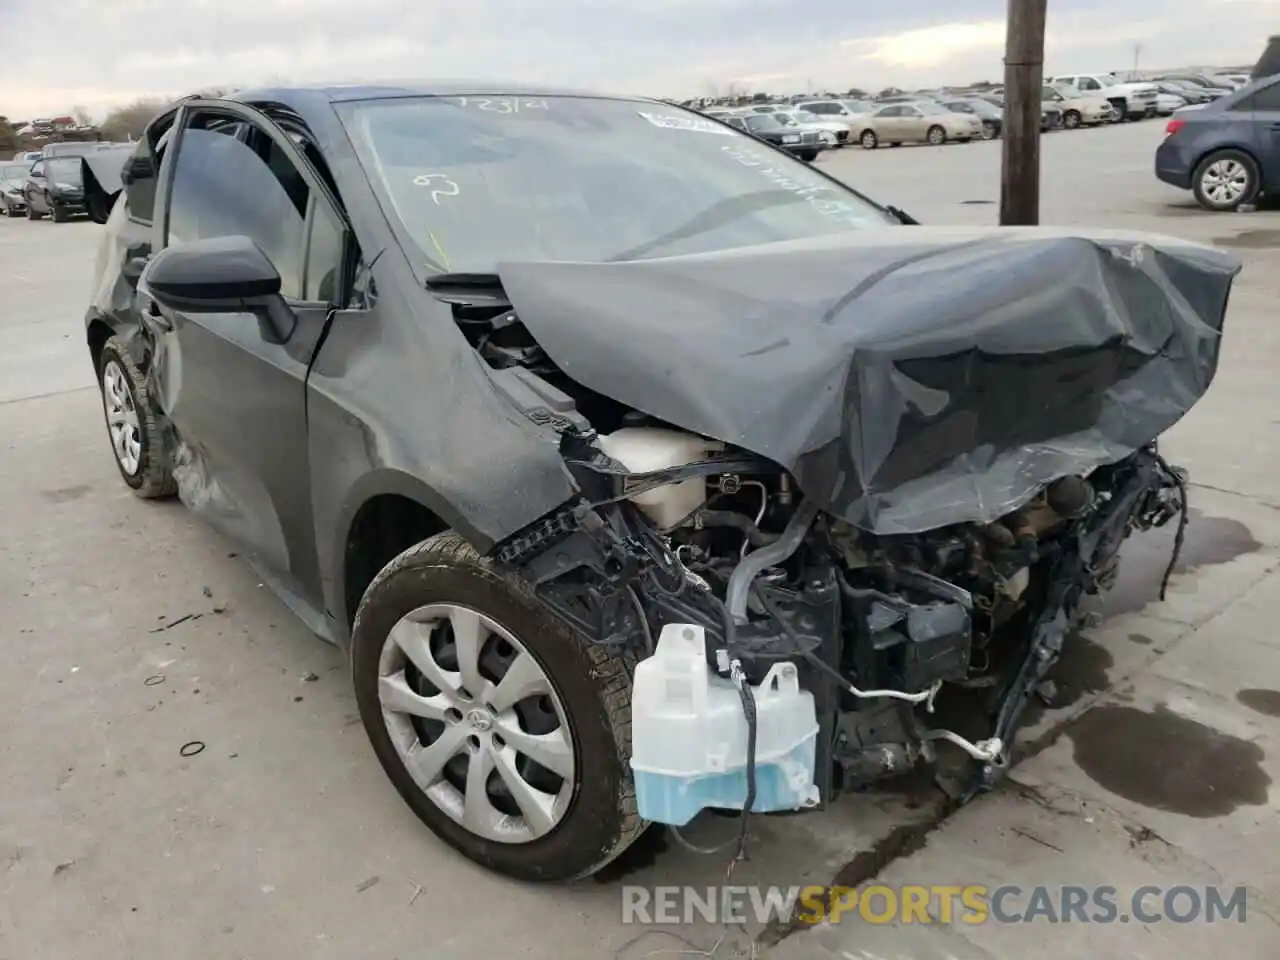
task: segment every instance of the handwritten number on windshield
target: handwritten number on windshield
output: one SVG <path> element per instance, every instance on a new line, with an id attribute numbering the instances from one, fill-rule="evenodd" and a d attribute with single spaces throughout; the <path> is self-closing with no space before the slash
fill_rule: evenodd
<path id="1" fill-rule="evenodd" d="M 445 174 L 435 173 L 417 175 L 413 180 L 414 185 L 422 187 L 431 187 L 431 198 L 438 206 L 441 202 L 441 197 L 457 196 L 460 192 L 459 186 Z"/>
<path id="2" fill-rule="evenodd" d="M 547 100 L 539 99 L 507 98 L 479 98 L 457 97 L 453 99 L 462 107 L 470 107 L 486 112 L 505 114 L 513 114 L 535 110 L 549 110 Z"/>

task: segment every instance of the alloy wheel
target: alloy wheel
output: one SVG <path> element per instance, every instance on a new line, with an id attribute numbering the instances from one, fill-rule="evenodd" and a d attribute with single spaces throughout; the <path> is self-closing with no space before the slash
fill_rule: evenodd
<path id="1" fill-rule="evenodd" d="M 1240 161 L 1229 158 L 1224 158 L 1214 162 L 1207 167 L 1201 177 L 1202 193 L 1216 206 L 1227 207 L 1239 202 L 1250 187 L 1250 172 Z"/>
<path id="2" fill-rule="evenodd" d="M 502 843 L 525 844 L 549 834 L 563 818 L 574 795 L 576 764 L 574 741 L 564 708 L 547 674 L 515 635 L 493 619 L 471 608 L 447 603 L 419 607 L 397 622 L 384 642 L 379 661 L 378 697 L 389 738 L 419 790 L 450 818 L 474 835 Z"/>
<path id="3" fill-rule="evenodd" d="M 141 460 L 141 440 L 138 413 L 126 373 L 116 360 L 109 360 L 103 368 L 102 381 L 102 391 L 109 432 L 114 452 L 123 471 L 130 476 L 137 474 Z"/>

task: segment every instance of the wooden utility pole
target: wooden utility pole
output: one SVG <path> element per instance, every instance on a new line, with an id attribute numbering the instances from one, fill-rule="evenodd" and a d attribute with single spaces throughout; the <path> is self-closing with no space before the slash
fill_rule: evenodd
<path id="1" fill-rule="evenodd" d="M 1000 221 L 1001 226 L 1037 225 L 1039 221 L 1039 142 L 1042 107 L 1043 59 L 1048 0 L 1008 0 L 1008 11 L 1004 82 L 1005 86 L 1002 179 Z"/>

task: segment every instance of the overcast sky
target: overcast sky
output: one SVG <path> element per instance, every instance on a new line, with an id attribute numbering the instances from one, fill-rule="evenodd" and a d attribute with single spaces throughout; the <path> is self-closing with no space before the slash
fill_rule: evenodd
<path id="1" fill-rule="evenodd" d="M 269 81 L 346 81 L 397 77 L 513 79 L 664 96 L 693 96 L 725 91 L 729 87 L 778 90 L 926 85 L 1000 78 L 1006 0 L 474 0 L 55 0 L 0 0 L 0 27 L 6 43 L 0 62 L 0 111 L 17 120 L 54 115 L 80 104 L 99 117 L 112 105 L 145 96 L 166 97 L 213 85 L 247 86 Z M 1047 72 L 1061 73 L 1128 69 L 1140 44 L 1140 67 L 1199 62 L 1254 62 L 1270 33 L 1280 32 L 1280 0 L 1050 0 Z"/>

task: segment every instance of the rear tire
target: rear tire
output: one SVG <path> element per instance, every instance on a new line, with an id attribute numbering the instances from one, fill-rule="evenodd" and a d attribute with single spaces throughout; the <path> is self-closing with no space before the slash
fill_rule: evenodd
<path id="1" fill-rule="evenodd" d="M 142 499 L 159 499 L 173 496 L 178 490 L 170 469 L 170 459 L 152 402 L 146 376 L 133 361 L 124 342 L 113 336 L 104 346 L 99 360 L 98 379 L 104 407 L 104 413 L 117 467 L 125 483 Z M 117 429 L 127 432 L 131 429 L 134 437 L 121 441 Z"/>
<path id="2" fill-rule="evenodd" d="M 589 642 L 545 609 L 525 580 L 483 558 L 460 536 L 447 531 L 403 552 L 378 574 L 360 602 L 353 631 L 351 657 L 358 709 L 377 758 L 404 801 L 434 833 L 469 859 L 507 876 L 523 880 L 562 881 L 591 875 L 621 854 L 648 826 L 637 813 L 634 783 L 629 766 L 631 743 L 630 695 L 635 656 L 615 654 Z M 438 802 L 440 797 L 457 795 L 465 810 L 470 786 L 447 783 L 449 766 L 433 782 L 433 795 L 419 786 L 401 753 L 424 750 L 422 726 L 409 727 L 410 747 L 394 739 L 382 693 L 393 676 L 407 684 L 411 673 L 388 674 L 388 654 L 404 648 L 390 638 L 410 614 L 420 616 L 424 607 L 446 605 L 492 621 L 507 631 L 530 656 L 553 691 L 574 751 L 572 795 L 549 831 L 511 842 L 488 838 L 464 826 Z M 474 709 L 447 721 L 453 725 L 488 711 L 493 688 L 466 691 Z M 481 633 L 476 660 L 484 667 L 500 646 L 511 647 L 498 633 Z M 448 661 L 452 634 L 428 631 L 424 644 L 434 659 L 438 639 L 441 659 Z M 471 757 L 487 750 L 483 741 L 451 756 L 471 769 Z M 505 751 L 513 749 L 510 735 L 496 747 Z M 485 800 L 490 799 L 493 782 L 485 780 Z M 455 642 L 453 664 L 462 664 Z M 413 673 L 415 684 L 428 674 Z M 430 745 L 438 738 L 425 733 Z"/>
<path id="3" fill-rule="evenodd" d="M 1238 150 L 1220 150 L 1206 156 L 1197 166 L 1192 178 L 1193 193 L 1197 201 L 1204 209 L 1216 212 L 1231 212 L 1243 205 L 1253 203 L 1260 193 L 1261 181 L 1259 169 L 1252 157 Z"/>

